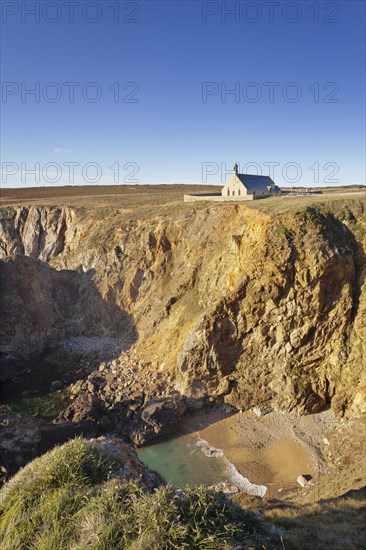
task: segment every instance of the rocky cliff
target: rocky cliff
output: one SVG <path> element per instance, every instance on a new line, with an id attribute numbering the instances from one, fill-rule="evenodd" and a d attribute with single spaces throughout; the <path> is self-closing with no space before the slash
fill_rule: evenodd
<path id="1" fill-rule="evenodd" d="M 366 412 L 365 349 L 366 313 L 366 219 L 364 203 L 359 199 L 350 199 L 343 205 L 330 203 L 292 213 L 272 214 L 239 205 L 221 205 L 194 207 L 150 218 L 130 219 L 109 207 L 102 218 L 90 210 L 48 206 L 7 208 L 2 210 L 0 236 L 2 290 L 2 350 L 8 358 L 13 354 L 24 358 L 68 337 L 67 327 L 73 326 L 73 335 L 114 337 L 157 371 L 174 379 L 176 390 L 197 402 L 207 397 L 224 397 L 226 402 L 240 408 L 259 407 L 314 412 L 330 404 L 337 414 L 351 416 Z M 29 333 L 34 333 L 29 346 Z"/>

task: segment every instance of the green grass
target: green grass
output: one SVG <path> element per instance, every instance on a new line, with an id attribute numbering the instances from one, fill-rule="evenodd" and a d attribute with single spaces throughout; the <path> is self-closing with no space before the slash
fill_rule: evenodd
<path id="1" fill-rule="evenodd" d="M 249 543 L 262 529 L 262 525 L 256 514 L 243 510 L 223 495 L 203 488 L 186 488 L 179 496 L 172 486 L 162 486 L 152 492 L 136 482 L 115 478 L 114 473 L 119 461 L 114 461 L 103 452 L 84 440 L 77 439 L 58 447 L 29 464 L 4 486 L 0 496 L 0 547 L 4 550 L 39 550 L 93 549 L 98 550 L 179 549 L 208 549 L 229 548 L 238 541 Z"/>
<path id="2" fill-rule="evenodd" d="M 282 225 L 279 228 L 279 233 L 287 238 L 289 238 L 293 236 L 293 231 L 289 230 L 289 229 Z"/>
<path id="3" fill-rule="evenodd" d="M 9 403 L 10 408 L 13 412 L 31 415 L 37 415 L 47 420 L 51 420 L 64 410 L 67 399 L 64 393 L 60 392 L 54 392 L 46 395 L 38 396 L 21 397 Z"/>
<path id="4" fill-rule="evenodd" d="M 30 463 L 5 485 L 0 494 L 0 546 L 2 550 L 138 550 L 199 549 L 203 550 L 245 548 L 273 550 L 312 550 L 344 549 L 356 550 L 365 548 L 364 537 L 366 491 L 362 488 L 342 497 L 307 503 L 260 499 L 240 493 L 231 499 L 202 487 L 186 488 L 178 493 L 172 486 L 162 485 L 153 492 L 138 482 L 115 477 L 116 469 L 122 464 L 85 440 L 77 439 L 58 447 Z M 273 534 L 267 527 L 273 524 Z"/>

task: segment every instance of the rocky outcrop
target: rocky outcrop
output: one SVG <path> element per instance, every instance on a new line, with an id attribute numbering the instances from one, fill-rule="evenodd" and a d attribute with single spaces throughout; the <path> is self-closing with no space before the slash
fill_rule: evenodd
<path id="1" fill-rule="evenodd" d="M 187 408 L 185 400 L 181 398 L 173 388 L 156 373 L 152 372 L 148 373 L 143 363 L 135 363 L 127 351 L 119 360 L 114 360 L 108 363 L 101 363 L 99 371 L 94 371 L 84 380 L 79 380 L 70 386 L 68 391 L 71 401 L 65 411 L 60 414 L 56 420 L 57 423 L 91 421 L 101 432 L 108 432 L 113 431 L 130 440 L 137 446 L 141 446 L 165 437 L 173 433 L 178 429 L 181 418 Z"/>
<path id="2" fill-rule="evenodd" d="M 254 237 L 244 235 L 240 240 L 237 270 L 233 266 L 227 275 L 231 285 L 221 300 L 203 313 L 186 337 L 178 357 L 179 379 L 177 387 L 183 394 L 199 397 L 208 392 L 214 395 L 227 394 L 226 401 L 234 406 L 245 409 L 259 404 L 303 412 L 315 412 L 323 408 L 334 399 L 338 411 L 344 404 L 344 388 L 340 388 L 339 379 L 346 370 L 351 369 L 355 378 L 362 379 L 362 351 L 365 345 L 361 330 L 356 330 L 360 356 L 351 360 L 349 341 L 353 326 L 359 323 L 364 326 L 362 319 L 365 300 L 365 258 L 362 247 L 348 227 L 332 215 L 326 216 L 317 211 L 311 211 L 295 218 L 286 220 L 286 227 L 282 225 L 261 227 L 264 234 L 257 242 L 257 250 L 246 243 Z"/>
<path id="3" fill-rule="evenodd" d="M 62 313 L 69 296 L 67 291 L 62 292 L 60 301 L 56 289 L 66 275 L 81 281 L 76 306 L 70 304 L 71 318 L 88 330 L 97 325 L 107 334 L 111 332 L 114 318 L 122 312 L 133 325 L 135 355 L 148 365 L 148 372 L 160 372 L 164 380 L 173 379 L 177 393 L 195 401 L 225 396 L 226 401 L 238 408 L 269 407 L 310 413 L 330 405 L 338 415 L 360 415 L 365 406 L 365 375 L 362 367 L 365 355 L 365 271 L 366 223 L 363 200 L 349 199 L 346 206 L 337 202 L 293 213 L 269 214 L 240 205 L 220 205 L 188 208 L 172 214 L 148 219 L 127 219 L 114 213 L 114 219 L 98 218 L 92 210 L 88 213 L 48 207 L 8 210 L 3 215 L 2 251 L 6 254 L 28 254 L 34 258 L 23 262 L 46 260 L 55 272 L 48 287 L 32 285 L 25 294 L 26 280 L 32 280 L 43 267 L 33 266 L 36 275 L 28 274 L 22 278 L 13 274 L 22 271 L 20 260 L 7 259 L 7 278 L 13 279 L 13 297 L 7 309 L 6 352 L 20 351 L 25 339 L 11 333 L 19 321 L 14 311 L 26 311 L 35 294 L 46 303 L 53 302 Z M 39 317 L 37 307 L 25 315 L 27 323 Z M 44 349 L 48 339 L 41 337 L 37 349 Z M 54 314 L 44 315 L 49 325 Z M 44 269 L 41 279 L 50 277 Z M 66 337 L 63 331 L 57 337 Z"/>
<path id="4" fill-rule="evenodd" d="M 21 254 L 48 262 L 66 248 L 72 249 L 74 243 L 77 243 L 78 228 L 76 215 L 74 210 L 66 207 L 62 208 L 52 207 L 19 207 L 15 209 L 6 209 L 2 211 L 0 219 L 0 258 L 5 258 L 10 255 Z"/>
<path id="5" fill-rule="evenodd" d="M 95 424 L 104 416 L 104 411 L 103 402 L 93 395 L 85 395 L 81 394 L 72 402 L 60 416 L 61 421 L 78 422 L 87 421 Z M 113 426 L 109 423 L 109 429 Z"/>
<path id="6" fill-rule="evenodd" d="M 112 336 L 119 339 L 121 353 L 135 338 L 133 322 L 129 315 L 112 303 L 105 303 L 93 281 L 93 273 L 74 270 L 56 270 L 46 263 L 26 256 L 16 255 L 0 261 L 1 309 L 1 352 L 3 356 L 10 355 L 10 361 L 16 357 L 26 359 L 35 355 L 41 355 L 45 350 L 55 348 L 65 340 L 79 337 Z"/>
<path id="7" fill-rule="evenodd" d="M 20 468 L 36 457 L 48 451 L 56 445 L 61 444 L 74 437 L 79 436 L 91 437 L 97 435 L 97 428 L 91 423 L 86 421 L 74 423 L 67 423 L 56 425 L 36 417 L 14 413 L 8 410 L 2 410 L 0 414 L 0 482 L 4 482 L 10 477 Z"/>
<path id="8" fill-rule="evenodd" d="M 114 476 L 119 479 L 136 480 L 149 489 L 152 490 L 166 483 L 159 473 L 150 469 L 140 460 L 138 455 L 131 445 L 121 443 L 121 439 L 110 436 L 101 436 L 90 440 L 95 446 L 101 449 L 113 460 L 117 463 L 114 472 Z"/>
<path id="9" fill-rule="evenodd" d="M 129 436 L 133 443 L 138 446 L 145 445 L 154 441 L 158 438 L 165 437 L 175 432 L 179 426 L 180 420 L 186 409 L 184 402 L 178 399 L 170 399 L 157 402 L 152 402 L 146 405 L 142 410 L 135 421 L 136 426 L 129 430 Z"/>

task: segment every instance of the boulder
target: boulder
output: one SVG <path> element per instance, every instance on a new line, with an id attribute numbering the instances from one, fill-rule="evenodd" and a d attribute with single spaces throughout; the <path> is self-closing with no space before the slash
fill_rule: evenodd
<path id="1" fill-rule="evenodd" d="M 112 430 L 114 426 L 113 425 L 112 421 L 105 415 L 103 415 L 100 419 L 98 423 L 99 426 L 102 431 L 107 432 Z"/>
<path id="2" fill-rule="evenodd" d="M 240 490 L 238 486 L 228 482 L 222 482 L 215 485 L 210 486 L 209 489 L 214 491 L 217 492 L 221 492 L 228 496 L 231 496 L 239 493 L 241 491 Z"/>
<path id="3" fill-rule="evenodd" d="M 359 390 L 355 395 L 351 406 L 351 411 L 356 415 L 361 415 L 366 413 L 366 388 L 362 386 Z"/>
<path id="4" fill-rule="evenodd" d="M 81 421 L 97 422 L 103 415 L 104 408 L 101 400 L 94 396 L 90 395 L 79 395 L 66 409 L 57 419 L 57 423 L 66 421 L 71 422 L 83 422 Z"/>
<path id="5" fill-rule="evenodd" d="M 176 431 L 179 425 L 182 416 L 186 409 L 186 405 L 182 400 L 176 399 L 167 399 L 162 401 L 156 401 L 149 404 L 143 408 L 129 433 L 129 437 L 137 446 L 141 446 L 163 437 L 170 435 Z"/>
<path id="6" fill-rule="evenodd" d="M 297 479 L 297 483 L 302 487 L 304 487 L 308 484 L 308 480 L 306 476 L 302 475 L 299 475 Z"/>

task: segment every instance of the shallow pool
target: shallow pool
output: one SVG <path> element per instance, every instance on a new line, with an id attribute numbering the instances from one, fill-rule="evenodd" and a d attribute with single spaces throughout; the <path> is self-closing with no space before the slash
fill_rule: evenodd
<path id="1" fill-rule="evenodd" d="M 143 448 L 138 453 L 142 461 L 146 463 L 150 468 L 157 471 L 169 482 L 177 486 L 201 484 L 210 485 L 227 480 L 225 466 L 219 457 L 213 457 L 208 458 L 204 453 L 201 447 L 197 445 L 198 441 L 197 436 L 189 435 L 183 435 L 172 439 Z"/>
<path id="2" fill-rule="evenodd" d="M 234 484 L 249 494 L 256 494 L 263 497 L 267 487 L 252 484 L 236 470 L 235 466 L 226 459 L 222 450 L 212 447 L 196 434 L 178 436 L 169 440 L 146 447 L 138 451 L 139 457 L 147 466 L 161 474 L 165 480 L 178 487 L 200 485 L 209 486 L 224 482 Z"/>

